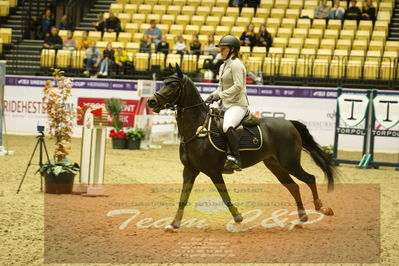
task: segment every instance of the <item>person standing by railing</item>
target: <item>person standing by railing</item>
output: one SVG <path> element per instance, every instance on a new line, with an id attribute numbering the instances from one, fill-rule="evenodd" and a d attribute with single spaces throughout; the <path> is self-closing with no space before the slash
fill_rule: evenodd
<path id="1" fill-rule="evenodd" d="M 40 26 L 39 37 L 40 39 L 44 39 L 50 32 L 52 26 L 53 27 L 55 25 L 53 15 L 50 9 L 46 9 L 40 23 L 41 27 Z"/>

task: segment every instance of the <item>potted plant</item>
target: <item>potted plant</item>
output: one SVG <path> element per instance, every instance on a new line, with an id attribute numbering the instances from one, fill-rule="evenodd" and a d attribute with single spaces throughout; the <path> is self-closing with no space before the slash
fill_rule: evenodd
<path id="1" fill-rule="evenodd" d="M 45 178 L 45 192 L 58 194 L 71 193 L 73 188 L 74 178 L 80 169 L 77 163 L 73 163 L 66 157 L 69 153 L 73 129 L 74 122 L 77 116 L 77 112 L 69 105 L 68 101 L 71 96 L 72 82 L 70 79 L 64 77 L 63 72 L 58 69 L 53 69 L 53 77 L 54 81 L 49 80 L 45 82 L 45 87 L 43 91 L 43 103 L 47 114 L 49 127 L 48 131 L 50 138 L 55 140 L 55 149 L 53 162 L 48 162 L 42 166 L 39 170 Z"/>
<path id="2" fill-rule="evenodd" d="M 140 149 L 140 145 L 141 141 L 145 136 L 145 134 L 143 130 L 139 128 L 135 129 L 131 129 L 127 131 L 128 147 L 129 150 L 133 150 Z"/>
<path id="3" fill-rule="evenodd" d="M 126 132 L 123 131 L 123 123 L 120 119 L 120 114 L 123 110 L 125 103 L 120 100 L 121 99 L 115 98 L 105 99 L 105 105 L 107 110 L 111 116 L 112 118 L 112 126 L 115 128 L 111 130 L 109 135 L 112 139 L 112 145 L 113 149 L 126 149 L 127 145 Z"/>
<path id="4" fill-rule="evenodd" d="M 114 130 L 116 129 L 111 129 L 109 135 L 112 139 L 112 148 L 115 149 L 126 149 L 127 147 L 127 140 L 126 136 L 127 136 L 126 132 L 122 130 L 118 131 Z"/>

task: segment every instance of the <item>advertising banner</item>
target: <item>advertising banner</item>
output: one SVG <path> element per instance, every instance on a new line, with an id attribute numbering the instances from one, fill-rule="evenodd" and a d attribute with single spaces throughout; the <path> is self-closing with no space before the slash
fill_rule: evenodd
<path id="1" fill-rule="evenodd" d="M 298 120 L 306 125 L 317 142 L 323 145 L 332 145 L 334 137 L 337 90 L 332 88 L 296 87 L 289 87 L 248 85 L 247 90 L 251 112 L 258 117 L 279 117 L 291 120 Z M 9 132 L 21 134 L 36 134 L 36 124 L 46 122 L 46 118 L 41 101 L 43 85 L 51 77 L 32 77 L 6 76 L 5 91 L 5 115 Z M 115 97 L 129 102 L 128 106 L 123 115 L 127 126 L 133 126 L 134 116 L 139 99 L 137 80 L 125 80 L 85 79 L 73 79 L 72 102 L 70 108 L 89 102 L 98 103 L 107 98 Z M 345 136 L 342 140 L 342 149 L 360 149 L 361 141 L 351 136 Z M 396 152 L 399 148 L 399 141 L 390 141 L 388 137 L 385 141 L 378 141 L 379 149 Z M 195 84 L 204 99 L 217 88 L 217 84 L 201 83 Z M 388 130 L 398 130 L 399 125 L 392 122 L 384 122 L 384 118 L 377 118 L 378 122 L 382 121 L 386 127 L 393 126 Z M 390 119 L 396 119 L 394 103 L 390 103 Z M 394 99 L 398 98 L 399 92 L 380 92 L 385 95 L 392 95 Z M 75 136 L 81 136 L 81 127 L 77 124 L 74 132 Z M 154 88 L 158 90 L 163 86 L 163 82 L 157 81 Z M 385 108 L 384 114 L 386 114 L 387 103 L 375 108 Z M 154 116 L 154 124 L 158 116 Z"/>
<path id="2" fill-rule="evenodd" d="M 121 102 L 124 102 L 124 108 L 120 115 L 120 118 L 123 123 L 124 127 L 133 127 L 134 125 L 134 120 L 137 109 L 137 106 L 139 101 L 137 100 L 121 99 Z M 79 97 L 77 100 L 77 105 L 82 108 L 86 105 L 90 105 L 105 106 L 105 99 L 103 98 L 93 98 Z M 108 126 L 112 126 L 112 119 L 110 115 L 108 117 Z M 82 125 L 82 119 L 77 122 L 78 125 Z"/>

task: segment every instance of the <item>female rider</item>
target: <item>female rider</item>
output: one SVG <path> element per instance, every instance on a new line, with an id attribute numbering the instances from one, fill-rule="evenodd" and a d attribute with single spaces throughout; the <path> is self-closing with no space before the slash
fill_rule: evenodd
<path id="1" fill-rule="evenodd" d="M 240 41 L 235 37 L 231 35 L 225 35 L 220 41 L 218 45 L 220 48 L 222 57 L 224 61 L 219 70 L 219 84 L 218 89 L 209 96 L 206 101 L 211 102 L 217 101 L 221 99 L 222 108 L 225 112 L 224 116 L 223 129 L 227 139 L 228 144 L 230 148 L 230 154 L 227 154 L 227 159 L 225 165 L 225 169 L 235 169 L 240 170 L 242 166 L 241 164 L 239 148 L 239 140 L 235 129 L 240 123 L 248 112 L 248 108 L 249 104 L 246 92 L 246 69 L 244 65 L 238 57 L 238 55 L 240 48 Z"/>

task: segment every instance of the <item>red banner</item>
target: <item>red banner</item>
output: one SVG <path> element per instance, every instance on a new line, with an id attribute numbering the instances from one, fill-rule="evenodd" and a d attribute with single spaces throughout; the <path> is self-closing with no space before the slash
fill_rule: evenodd
<path id="1" fill-rule="evenodd" d="M 121 99 L 122 102 L 125 102 L 124 108 L 120 115 L 120 120 L 124 122 L 124 127 L 133 127 L 134 125 L 134 119 L 137 111 L 137 107 L 139 102 L 140 101 L 136 100 Z M 86 105 L 98 105 L 103 106 L 106 104 L 104 103 L 105 99 L 103 98 L 78 98 L 78 106 L 82 108 Z M 110 115 L 108 115 L 108 126 L 112 126 L 112 119 Z M 81 119 L 77 121 L 78 125 L 82 125 L 83 124 L 83 120 Z"/>

